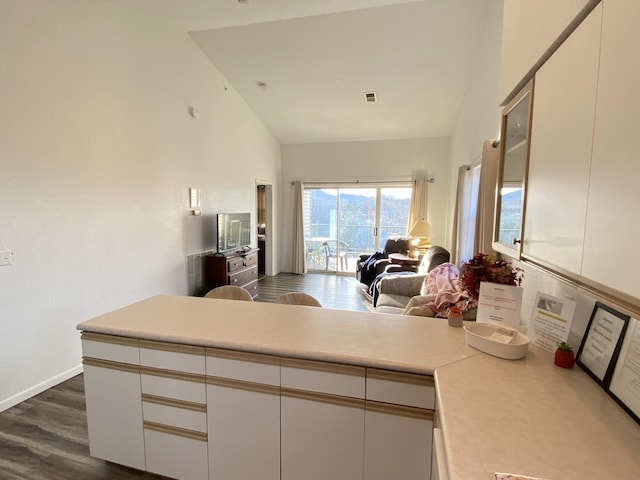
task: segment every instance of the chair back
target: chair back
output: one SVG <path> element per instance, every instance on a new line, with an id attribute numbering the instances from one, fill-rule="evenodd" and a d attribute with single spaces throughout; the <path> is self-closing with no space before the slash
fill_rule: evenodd
<path id="1" fill-rule="evenodd" d="M 398 235 L 396 236 L 390 236 L 385 243 L 383 251 L 387 255 L 391 253 L 397 253 L 406 254 L 411 247 L 412 236 L 404 236 Z"/>
<path id="2" fill-rule="evenodd" d="M 308 294 L 300 292 L 290 292 L 282 294 L 278 297 L 276 299 L 274 303 L 280 304 L 301 305 L 307 306 L 322 307 L 321 303 L 316 299 L 312 296 Z"/>
<path id="3" fill-rule="evenodd" d="M 253 301 L 251 294 L 246 290 L 240 287 L 233 285 L 226 285 L 217 287 L 205 294 L 204 298 L 211 298 L 226 299 L 248 301 Z"/>
<path id="4" fill-rule="evenodd" d="M 338 255 L 343 256 L 347 254 L 349 247 L 347 243 L 343 241 L 331 240 L 326 240 L 323 245 L 325 248 L 326 254 L 331 257 L 335 257 Z"/>
<path id="5" fill-rule="evenodd" d="M 437 266 L 441 264 L 446 263 L 450 261 L 450 252 L 444 248 L 440 246 L 431 246 L 425 254 L 419 267 L 418 272 L 424 274 L 428 273 L 432 270 Z"/>

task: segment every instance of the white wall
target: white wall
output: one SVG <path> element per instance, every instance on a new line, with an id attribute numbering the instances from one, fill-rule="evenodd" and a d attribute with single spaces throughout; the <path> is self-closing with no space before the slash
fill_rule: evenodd
<path id="1" fill-rule="evenodd" d="M 78 0 L 0 0 L 0 93 L 0 248 L 14 251 L 14 265 L 0 267 L 0 411 L 78 371 L 81 355 L 77 322 L 156 294 L 186 294 L 185 256 L 214 246 L 212 214 L 225 210 L 255 212 L 255 178 L 272 181 L 277 189 L 280 172 L 280 148 L 277 142 L 186 33 L 137 17 L 109 2 Z M 188 216 L 188 187 L 203 188 L 203 217 Z M 200 111 L 198 120 L 188 115 L 191 104 Z"/>
<path id="2" fill-rule="evenodd" d="M 409 180 L 413 175 L 429 176 L 435 178 L 435 183 L 428 185 L 428 218 L 434 233 L 430 243 L 442 245 L 445 239 L 445 233 L 450 182 L 450 137 L 427 139 L 385 140 L 378 141 L 288 145 L 282 145 L 282 195 L 280 203 L 281 249 L 281 271 L 291 271 L 292 265 L 291 258 L 293 229 L 293 189 L 290 185 L 291 181 L 300 180 L 309 182 Z"/>
<path id="3" fill-rule="evenodd" d="M 491 4 L 485 24 L 484 34 L 479 40 L 472 73 L 469 79 L 469 85 L 464 98 L 456 121 L 452 138 L 452 145 L 451 178 L 448 215 L 447 243 L 451 245 L 451 236 L 454 206 L 457 186 L 457 173 L 459 166 L 472 164 L 480 159 L 484 140 L 499 139 L 500 127 L 500 111 L 498 96 L 498 89 L 500 74 L 500 61 L 502 26 L 502 0 L 493 0 Z"/>

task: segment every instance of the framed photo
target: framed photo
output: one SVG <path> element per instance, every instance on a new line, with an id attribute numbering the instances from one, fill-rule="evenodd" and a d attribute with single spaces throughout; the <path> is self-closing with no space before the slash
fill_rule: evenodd
<path id="1" fill-rule="evenodd" d="M 627 330 L 617 362 L 614 371 L 609 390 L 610 395 L 632 416 L 636 422 L 640 424 L 640 321 L 632 317 L 629 322 Z"/>
<path id="2" fill-rule="evenodd" d="M 576 357 L 576 362 L 598 383 L 604 388 L 608 389 L 619 354 L 625 333 L 630 317 L 621 313 L 602 303 L 596 302 L 585 333 Z"/>

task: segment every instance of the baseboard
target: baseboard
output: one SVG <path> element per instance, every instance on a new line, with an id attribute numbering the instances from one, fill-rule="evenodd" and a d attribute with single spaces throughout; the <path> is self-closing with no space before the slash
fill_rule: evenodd
<path id="1" fill-rule="evenodd" d="M 26 390 L 4 400 L 0 401 L 0 412 L 8 409 L 32 397 L 77 375 L 83 372 L 82 364 L 77 366 L 72 368 L 40 383 Z"/>

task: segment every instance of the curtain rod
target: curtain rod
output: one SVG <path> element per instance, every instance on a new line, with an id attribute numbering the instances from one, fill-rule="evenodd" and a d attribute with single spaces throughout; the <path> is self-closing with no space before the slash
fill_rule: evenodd
<path id="1" fill-rule="evenodd" d="M 376 185 L 399 184 L 410 184 L 415 180 L 409 179 L 406 180 L 379 181 L 362 181 L 358 180 L 352 181 L 338 181 L 316 182 L 309 182 L 301 181 L 305 185 L 316 186 L 320 185 L 325 186 L 346 184 L 349 185 L 370 185 L 368 184 Z M 426 178 L 427 183 L 435 183 L 435 178 Z M 295 185 L 295 181 L 291 181 L 291 186 Z"/>

